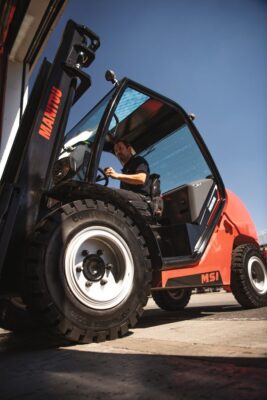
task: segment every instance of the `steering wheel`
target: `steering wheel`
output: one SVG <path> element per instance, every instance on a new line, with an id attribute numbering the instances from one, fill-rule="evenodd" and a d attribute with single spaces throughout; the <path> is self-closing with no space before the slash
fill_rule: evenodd
<path id="1" fill-rule="evenodd" d="M 102 168 L 98 168 L 98 171 L 101 173 L 97 175 L 96 180 L 97 183 L 104 181 L 104 186 L 107 186 L 109 182 L 109 178 L 106 174 Z"/>

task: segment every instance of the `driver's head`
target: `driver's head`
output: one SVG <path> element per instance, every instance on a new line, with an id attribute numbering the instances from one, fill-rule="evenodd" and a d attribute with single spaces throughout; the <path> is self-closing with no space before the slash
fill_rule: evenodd
<path id="1" fill-rule="evenodd" d="M 132 156 L 135 152 L 133 148 L 127 141 L 123 140 L 118 140 L 114 145 L 114 152 L 117 157 L 121 162 L 123 165 L 127 163 L 128 161 Z"/>

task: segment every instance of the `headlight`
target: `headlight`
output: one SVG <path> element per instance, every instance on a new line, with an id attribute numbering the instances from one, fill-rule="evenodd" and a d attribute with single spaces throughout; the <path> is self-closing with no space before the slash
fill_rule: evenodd
<path id="1" fill-rule="evenodd" d="M 76 169 L 75 163 L 73 159 L 69 157 L 65 157 L 56 161 L 53 167 L 52 174 L 54 184 L 58 183 L 62 180 L 70 177 L 74 175 L 75 175 Z"/>

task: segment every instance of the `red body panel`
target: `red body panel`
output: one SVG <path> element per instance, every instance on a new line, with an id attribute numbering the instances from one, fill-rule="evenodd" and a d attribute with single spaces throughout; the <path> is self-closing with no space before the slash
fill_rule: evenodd
<path id="1" fill-rule="evenodd" d="M 248 211 L 242 202 L 235 194 L 228 190 L 227 191 L 227 203 L 224 212 L 235 226 L 240 235 L 248 236 L 253 241 L 258 244 L 258 238 L 255 226 Z"/>
<path id="2" fill-rule="evenodd" d="M 166 284 L 169 279 L 174 278 L 188 277 L 192 275 L 201 274 L 201 278 L 205 283 L 216 284 L 217 271 L 219 271 L 223 285 L 229 285 L 231 274 L 231 263 L 232 251 L 236 244 L 251 242 L 258 244 L 258 240 L 255 226 L 247 210 L 239 198 L 229 191 L 227 191 L 226 203 L 221 216 L 208 245 L 199 261 L 193 265 L 183 267 L 168 269 L 161 271 L 161 287 L 167 287 Z"/>

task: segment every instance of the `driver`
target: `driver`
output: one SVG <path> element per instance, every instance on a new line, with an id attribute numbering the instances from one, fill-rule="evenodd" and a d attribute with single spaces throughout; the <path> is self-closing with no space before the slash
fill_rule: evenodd
<path id="1" fill-rule="evenodd" d="M 112 167 L 105 168 L 105 172 L 107 176 L 120 181 L 120 189 L 128 190 L 142 195 L 148 196 L 150 195 L 149 178 L 149 172 L 150 174 L 149 166 L 146 160 L 142 157 L 136 154 L 135 150 L 133 148 L 127 141 L 123 140 L 118 140 L 114 145 L 114 152 L 117 157 L 120 161 L 123 167 L 120 173 L 116 172 Z"/>

